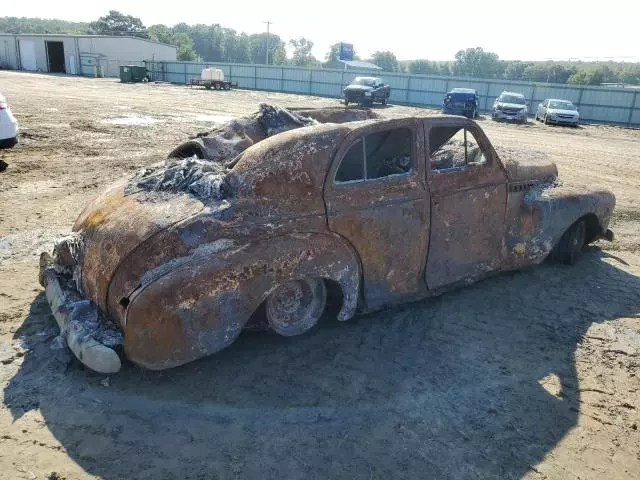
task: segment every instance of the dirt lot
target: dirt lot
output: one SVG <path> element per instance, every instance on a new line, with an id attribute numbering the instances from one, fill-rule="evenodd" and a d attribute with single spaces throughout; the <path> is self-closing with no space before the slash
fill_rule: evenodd
<path id="1" fill-rule="evenodd" d="M 358 318 L 343 324 L 328 316 L 307 335 L 291 339 L 268 334 L 243 334 L 232 347 L 212 357 L 169 371 L 153 373 L 129 365 L 111 379 L 87 371 L 51 344 L 57 330 L 37 280 L 37 255 L 68 230 L 84 204 L 104 185 L 162 157 L 189 133 L 205 130 L 222 117 L 252 112 L 261 100 L 292 106 L 336 105 L 336 100 L 248 91 L 217 92 L 164 85 L 122 85 L 114 81 L 0 72 L 0 89 L 8 98 L 23 131 L 20 145 L 0 154 L 0 248 L 0 477 L 10 479 L 325 478 L 366 479 L 415 478 L 640 479 L 640 131 L 598 126 L 577 128 L 504 125 L 482 120 L 481 125 L 497 145 L 543 150 L 554 159 L 565 182 L 605 186 L 616 194 L 618 203 L 612 226 L 617 235 L 616 242 L 597 244 L 576 267 L 545 265 L 527 272 L 510 274 L 425 302 Z M 388 116 L 426 111 L 394 106 L 379 110 Z"/>

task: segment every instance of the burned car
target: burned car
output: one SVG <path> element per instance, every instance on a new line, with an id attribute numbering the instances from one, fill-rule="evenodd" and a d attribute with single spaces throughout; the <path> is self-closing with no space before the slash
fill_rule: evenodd
<path id="1" fill-rule="evenodd" d="M 608 227 L 615 201 L 611 192 L 570 188 L 559 184 L 555 165 L 546 159 L 494 147 L 474 120 L 452 116 L 373 119 L 367 111 L 295 112 L 263 105 L 259 114 L 232 122 L 177 148 L 165 162 L 117 182 L 100 194 L 78 217 L 71 235 L 56 243 L 53 255 L 41 255 L 41 276 L 51 308 L 71 349 L 84 364 L 100 372 L 116 372 L 120 367 L 120 354 L 142 367 L 156 370 L 175 367 L 228 347 L 244 329 L 263 325 L 282 336 L 300 335 L 312 328 L 321 316 L 331 292 L 338 303 L 337 320 L 346 321 L 358 313 L 436 295 L 455 286 L 470 284 L 498 272 L 524 268 L 547 259 L 574 264 L 584 246 L 600 238 L 613 239 Z"/>

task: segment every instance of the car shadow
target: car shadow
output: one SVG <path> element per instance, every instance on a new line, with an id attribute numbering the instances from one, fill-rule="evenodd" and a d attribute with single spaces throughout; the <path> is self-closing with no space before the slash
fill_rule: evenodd
<path id="1" fill-rule="evenodd" d="M 48 428 L 71 458 L 91 474 L 106 479 L 135 478 L 408 478 L 519 478 L 544 458 L 577 423 L 581 402 L 573 353 L 590 325 L 640 312 L 640 278 L 622 270 L 598 250 L 591 250 L 576 267 L 543 265 L 525 272 L 509 273 L 436 298 L 356 318 L 344 324 L 326 317 L 307 335 L 289 339 L 266 333 L 243 334 L 230 348 L 212 356 L 172 370 L 152 373 L 128 364 L 108 383 L 104 377 L 58 359 L 49 345 L 55 328 L 42 293 L 14 337 L 30 346 L 23 362 L 4 390 L 4 401 L 17 422 L 27 411 L 38 408 Z M 560 383 L 559 391 L 551 394 L 542 384 L 550 375 Z"/>

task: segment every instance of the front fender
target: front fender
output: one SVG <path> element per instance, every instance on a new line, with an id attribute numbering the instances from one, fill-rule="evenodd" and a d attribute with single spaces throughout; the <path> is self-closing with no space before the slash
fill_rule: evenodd
<path id="1" fill-rule="evenodd" d="M 615 205 L 615 198 L 612 192 L 582 189 L 560 186 L 549 186 L 545 187 L 534 187 L 526 192 L 510 192 L 507 210 L 507 230 L 505 242 L 505 260 L 507 269 L 517 268 L 542 262 L 548 255 L 571 225 L 581 218 L 597 219 L 597 228 L 587 240 L 592 241 L 605 234 Z"/>
<path id="2" fill-rule="evenodd" d="M 343 305 L 337 318 L 344 321 L 354 315 L 357 305 L 361 273 L 357 255 L 344 240 L 334 234 L 290 234 L 241 245 L 229 244 L 228 249 L 190 258 L 183 262 L 173 261 L 177 266 L 134 293 L 127 308 L 124 341 L 125 353 L 130 360 L 149 369 L 159 370 L 180 365 L 223 349 L 233 342 L 254 311 L 279 284 L 289 280 L 308 277 L 321 277 L 340 283 L 343 293 Z"/>

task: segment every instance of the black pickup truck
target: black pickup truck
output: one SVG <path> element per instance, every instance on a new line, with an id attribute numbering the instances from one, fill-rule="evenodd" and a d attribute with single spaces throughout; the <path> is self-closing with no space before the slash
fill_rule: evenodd
<path id="1" fill-rule="evenodd" d="M 380 78 L 372 77 L 356 77 L 352 83 L 343 90 L 345 106 L 351 103 L 357 103 L 363 105 L 367 104 L 370 105 L 376 102 L 380 102 L 384 105 L 386 105 L 390 96 L 390 86 L 385 84 Z"/>

